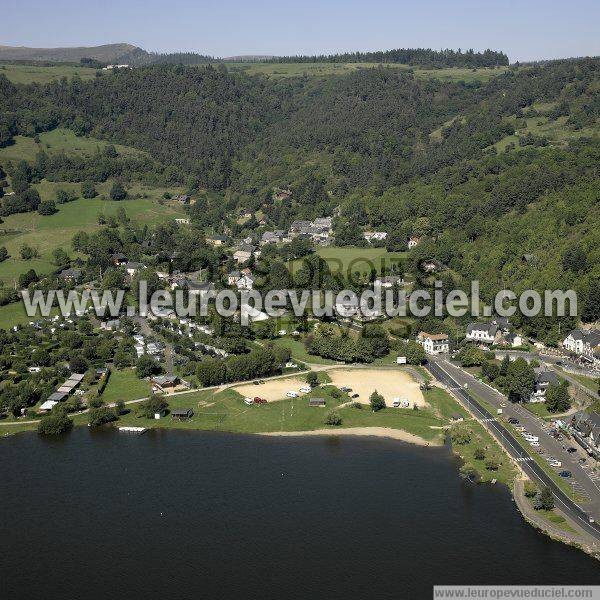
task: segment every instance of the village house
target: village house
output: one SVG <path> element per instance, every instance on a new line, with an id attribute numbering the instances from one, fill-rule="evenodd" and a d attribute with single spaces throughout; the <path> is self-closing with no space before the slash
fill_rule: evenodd
<path id="1" fill-rule="evenodd" d="M 233 253 L 233 259 L 239 264 L 243 263 L 249 260 L 253 255 L 254 247 L 247 245 L 242 245 L 238 250 Z"/>
<path id="2" fill-rule="evenodd" d="M 120 253 L 116 253 L 111 256 L 112 263 L 116 266 L 121 266 L 125 265 L 128 261 L 127 257 L 124 254 Z"/>
<path id="3" fill-rule="evenodd" d="M 547 390 L 550 385 L 558 385 L 560 382 L 556 372 L 542 368 L 535 368 L 535 386 L 534 391 L 530 398 L 530 402 L 534 403 L 539 402 L 544 402 Z"/>
<path id="4" fill-rule="evenodd" d="M 498 327 L 493 323 L 471 323 L 467 326 L 466 335 L 466 339 L 470 341 L 487 344 L 493 344 L 496 338 L 498 331 Z"/>
<path id="5" fill-rule="evenodd" d="M 432 334 L 425 332 L 419 332 L 416 339 L 417 343 L 421 344 L 427 354 L 437 354 L 449 352 L 449 337 L 445 334 Z"/>
<path id="6" fill-rule="evenodd" d="M 402 277 L 395 275 L 391 275 L 389 276 L 385 276 L 375 279 L 374 284 L 379 286 L 384 289 L 388 289 L 396 286 L 400 286 L 404 284 L 404 280 Z"/>
<path id="7" fill-rule="evenodd" d="M 505 346 L 509 346 L 513 348 L 521 347 L 524 342 L 522 336 L 516 333 L 507 333 L 500 339 L 500 344 Z"/>
<path id="8" fill-rule="evenodd" d="M 573 434 L 575 438 L 589 454 L 593 455 L 596 459 L 600 458 L 600 415 L 596 412 L 587 413 L 583 412 L 576 413 L 571 419 L 570 424 L 570 430 Z"/>
<path id="9" fill-rule="evenodd" d="M 230 286 L 236 286 L 238 281 L 242 276 L 240 272 L 241 271 L 231 271 L 227 276 L 227 284 Z"/>
<path id="10" fill-rule="evenodd" d="M 364 232 L 363 235 L 364 239 L 370 243 L 374 241 L 384 241 L 388 236 L 387 232 L 374 231 L 372 232 Z"/>
<path id="11" fill-rule="evenodd" d="M 190 196 L 185 194 L 183 195 L 176 196 L 172 199 L 182 204 L 189 204 L 190 202 Z"/>
<path id="12" fill-rule="evenodd" d="M 326 217 L 320 217 L 316 218 L 313 222 L 313 226 L 318 229 L 322 231 L 331 233 L 333 225 L 333 217 L 330 216 Z"/>
<path id="13" fill-rule="evenodd" d="M 206 242 L 214 247 L 219 247 L 224 245 L 227 239 L 225 236 L 219 235 L 210 235 L 206 237 Z"/>
<path id="14" fill-rule="evenodd" d="M 583 358 L 591 362 L 600 362 L 600 330 L 595 330 L 575 329 L 569 333 L 563 341 L 562 345 L 566 350 Z"/>
<path id="15" fill-rule="evenodd" d="M 263 233 L 261 237 L 260 245 L 263 246 L 269 244 L 276 244 L 282 241 L 285 235 L 284 231 L 280 230 L 273 231 L 268 231 Z"/>
<path id="16" fill-rule="evenodd" d="M 128 262 L 125 266 L 125 270 L 127 274 L 131 277 L 135 276 L 135 274 L 144 269 L 145 269 L 145 265 L 141 263 L 137 262 Z"/>
<path id="17" fill-rule="evenodd" d="M 69 283 L 74 283 L 78 282 L 81 278 L 83 273 L 80 269 L 73 269 L 69 268 L 62 271 L 59 275 L 59 279 Z"/>
<path id="18" fill-rule="evenodd" d="M 415 247 L 420 243 L 421 239 L 421 238 L 415 236 L 411 236 L 408 241 L 408 246 L 409 250 Z"/>
<path id="19" fill-rule="evenodd" d="M 273 197 L 276 200 L 282 201 L 287 200 L 292 196 L 292 194 L 291 190 L 287 189 L 275 189 Z"/>
<path id="20" fill-rule="evenodd" d="M 242 272 L 239 277 L 235 284 L 239 290 L 249 290 L 253 289 L 254 284 L 255 280 L 254 276 L 250 273 L 246 273 Z"/>

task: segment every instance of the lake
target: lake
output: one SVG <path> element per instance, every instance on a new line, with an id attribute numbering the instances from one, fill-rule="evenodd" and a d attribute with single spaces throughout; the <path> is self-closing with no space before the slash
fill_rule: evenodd
<path id="1" fill-rule="evenodd" d="M 54 599 L 311 598 L 345 599 L 384 598 L 406 599 L 431 598 L 433 584 L 585 584 L 600 583 L 598 562 L 578 551 L 544 537 L 524 522 L 505 487 L 470 484 L 458 476 L 458 463 L 447 448 L 422 448 L 390 440 L 366 438 L 283 438 L 157 430 L 138 436 L 110 430 L 93 432 L 79 427 L 66 437 L 50 440 L 28 433 L 0 440 L 0 458 L 2 466 L 1 509 L 0 599 Z"/>

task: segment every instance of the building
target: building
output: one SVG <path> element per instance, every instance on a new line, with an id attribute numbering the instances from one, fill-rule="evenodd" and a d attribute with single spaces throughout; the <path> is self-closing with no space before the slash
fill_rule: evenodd
<path id="1" fill-rule="evenodd" d="M 152 385 L 158 388 L 163 391 L 168 390 L 173 390 L 180 382 L 179 377 L 175 376 L 160 375 L 152 377 L 151 381 Z"/>
<path id="2" fill-rule="evenodd" d="M 535 369 L 535 386 L 534 391 L 530 398 L 530 402 L 541 402 L 545 401 L 546 391 L 550 385 L 558 385 L 560 381 L 556 373 L 552 370 L 547 370 L 543 368 Z"/>
<path id="3" fill-rule="evenodd" d="M 600 350 L 600 330 L 595 330 L 575 329 L 569 333 L 562 343 L 564 348 L 571 353 L 576 354 L 589 361 L 594 362 L 598 360 L 598 353 Z"/>
<path id="4" fill-rule="evenodd" d="M 402 277 L 394 275 L 389 275 L 391 276 L 386 276 L 375 279 L 374 284 L 379 285 L 382 289 L 387 289 L 391 288 L 395 286 L 400 286 L 404 284 L 404 281 Z"/>
<path id="5" fill-rule="evenodd" d="M 112 263 L 116 266 L 121 266 L 125 265 L 128 261 L 127 257 L 124 254 L 120 253 L 116 253 L 111 256 Z"/>
<path id="6" fill-rule="evenodd" d="M 387 232 L 375 231 L 373 232 L 364 232 L 363 235 L 364 239 L 371 243 L 374 241 L 384 241 L 387 237 L 388 236 Z"/>
<path id="7" fill-rule="evenodd" d="M 422 345 L 427 354 L 437 354 L 449 352 L 449 337 L 445 334 L 432 334 L 425 332 L 419 332 L 416 339 L 417 342 Z"/>
<path id="8" fill-rule="evenodd" d="M 127 262 L 125 265 L 125 270 L 127 274 L 131 277 L 135 276 L 138 272 L 144 269 L 145 269 L 145 265 L 141 263 L 137 262 Z"/>
<path id="9" fill-rule="evenodd" d="M 74 283 L 78 282 L 82 276 L 82 271 L 79 269 L 73 269 L 69 268 L 64 270 L 59 274 L 59 278 L 65 282 Z"/>
<path id="10" fill-rule="evenodd" d="M 225 244 L 227 238 L 225 236 L 219 235 L 211 235 L 206 237 L 206 242 L 214 247 L 219 247 Z"/>
<path id="11" fill-rule="evenodd" d="M 190 223 L 190 219 L 188 218 L 176 218 L 175 221 L 178 225 L 189 225 Z"/>
<path id="12" fill-rule="evenodd" d="M 284 231 L 280 230 L 273 231 L 267 231 L 263 233 L 261 237 L 260 244 L 262 246 L 269 244 L 276 244 L 282 241 L 285 235 Z"/>
<path id="13" fill-rule="evenodd" d="M 312 407 L 322 407 L 326 406 L 326 402 L 324 398 L 310 398 L 309 401 L 309 406 Z"/>
<path id="14" fill-rule="evenodd" d="M 188 420 L 195 414 L 191 408 L 179 408 L 171 410 L 171 415 L 173 419 L 183 420 Z"/>
<path id="15" fill-rule="evenodd" d="M 246 262 L 252 257 L 253 252 L 253 248 L 249 249 L 245 247 L 244 249 L 240 249 L 233 253 L 233 259 L 239 264 Z"/>
<path id="16" fill-rule="evenodd" d="M 235 284 L 239 290 L 252 290 L 254 285 L 255 279 L 251 273 L 241 274 L 241 275 L 237 280 Z"/>
<path id="17" fill-rule="evenodd" d="M 498 331 L 498 326 L 493 323 L 471 323 L 467 326 L 466 335 L 466 339 L 475 342 L 489 344 L 493 344 L 496 338 Z"/>
<path id="18" fill-rule="evenodd" d="M 501 340 L 501 344 L 515 348 L 523 346 L 524 340 L 519 334 L 515 333 L 506 333 Z"/>
<path id="19" fill-rule="evenodd" d="M 588 413 L 582 412 L 574 414 L 571 419 L 569 429 L 579 443 L 589 454 L 593 455 L 596 459 L 600 458 L 600 415 L 595 412 Z"/>
<path id="20" fill-rule="evenodd" d="M 411 236 L 408 241 L 408 248 L 411 249 L 415 247 L 420 243 L 421 239 L 421 238 L 415 236 Z"/>

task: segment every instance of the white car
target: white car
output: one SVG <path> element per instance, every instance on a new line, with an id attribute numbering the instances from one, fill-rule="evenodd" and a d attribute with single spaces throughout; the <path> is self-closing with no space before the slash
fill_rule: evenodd
<path id="1" fill-rule="evenodd" d="M 531 446 L 535 447 L 539 447 L 540 445 L 541 444 L 537 441 L 531 441 L 529 442 Z"/>
<path id="2" fill-rule="evenodd" d="M 286 394 L 287 397 L 294 398 L 298 397 L 298 393 L 294 391 L 288 391 Z"/>
<path id="3" fill-rule="evenodd" d="M 247 397 L 245 398 L 244 399 L 244 403 L 247 405 L 252 405 L 254 402 L 252 398 Z"/>
<path id="4" fill-rule="evenodd" d="M 299 391 L 303 393 L 310 393 L 312 390 L 313 389 L 309 386 L 304 386 L 300 388 Z"/>
<path id="5" fill-rule="evenodd" d="M 552 461 L 550 461 L 550 465 L 553 467 L 558 468 L 562 467 L 562 463 L 560 461 L 556 460 Z"/>

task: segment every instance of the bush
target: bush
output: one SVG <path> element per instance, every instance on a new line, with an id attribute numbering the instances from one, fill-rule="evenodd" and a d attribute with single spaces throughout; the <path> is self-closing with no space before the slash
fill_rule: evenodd
<path id="1" fill-rule="evenodd" d="M 160 372 L 160 365 L 151 357 L 145 354 L 144 354 L 137 360 L 136 370 L 137 377 L 141 379 L 151 376 Z"/>
<path id="2" fill-rule="evenodd" d="M 535 498 L 538 493 L 538 488 L 530 481 L 526 481 L 524 487 L 524 495 L 528 498 Z"/>
<path id="3" fill-rule="evenodd" d="M 383 397 L 375 390 L 370 397 L 370 402 L 371 408 L 373 412 L 377 412 L 385 407 L 385 401 Z"/>
<path id="4" fill-rule="evenodd" d="M 359 402 L 353 402 L 351 405 L 351 407 L 355 409 L 362 410 L 364 405 Z"/>
<path id="5" fill-rule="evenodd" d="M 492 471 L 497 471 L 499 467 L 499 463 L 497 459 L 495 458 L 489 458 L 489 459 L 485 461 L 485 466 L 487 470 Z"/>
<path id="6" fill-rule="evenodd" d="M 84 181 L 81 185 L 81 194 L 84 199 L 91 199 L 98 195 L 94 185 L 93 181 Z"/>
<path id="7" fill-rule="evenodd" d="M 555 507 L 553 492 L 549 487 L 545 487 L 538 495 L 536 499 L 534 506 L 537 510 L 551 510 Z"/>
<path id="8" fill-rule="evenodd" d="M 57 210 L 54 202 L 50 200 L 50 201 L 42 201 L 38 207 L 38 212 L 40 215 L 47 216 L 51 215 L 57 212 Z"/>
<path id="9" fill-rule="evenodd" d="M 474 458 L 477 460 L 481 460 L 485 459 L 485 454 L 484 450 L 480 447 L 477 447 L 474 452 Z"/>
<path id="10" fill-rule="evenodd" d="M 88 414 L 89 416 L 88 423 L 90 427 L 96 427 L 116 420 L 117 418 L 113 410 L 106 407 L 100 407 L 91 409 Z"/>
<path id="11" fill-rule="evenodd" d="M 465 445 L 471 442 L 471 435 L 470 431 L 463 427 L 457 427 L 452 430 L 451 435 L 451 440 L 453 444 L 461 445 Z"/>
<path id="12" fill-rule="evenodd" d="M 168 404 L 164 397 L 159 395 L 152 395 L 151 397 L 139 404 L 138 414 L 143 417 L 150 419 L 154 418 L 155 413 L 168 408 Z"/>
<path id="13" fill-rule="evenodd" d="M 342 423 L 342 419 L 340 415 L 335 411 L 330 411 L 327 415 L 325 420 L 325 424 L 327 425 L 336 426 L 340 426 Z"/>
<path id="14" fill-rule="evenodd" d="M 59 412 L 53 413 L 43 417 L 39 422 L 37 430 L 40 435 L 59 435 L 67 432 L 71 430 L 73 426 L 73 421 L 64 412 L 60 411 Z"/>
<path id="15" fill-rule="evenodd" d="M 118 201 L 123 200 L 127 197 L 127 193 L 122 184 L 118 182 L 115 182 L 112 187 L 110 191 L 110 196 L 111 200 Z"/>

